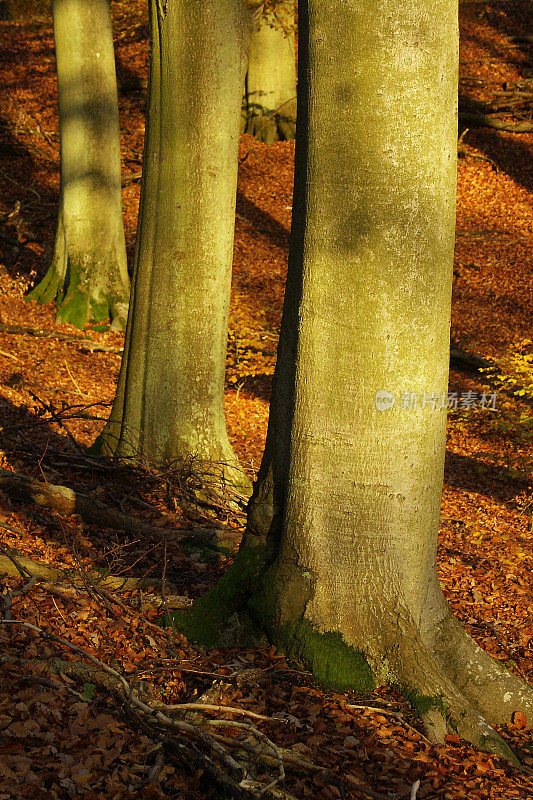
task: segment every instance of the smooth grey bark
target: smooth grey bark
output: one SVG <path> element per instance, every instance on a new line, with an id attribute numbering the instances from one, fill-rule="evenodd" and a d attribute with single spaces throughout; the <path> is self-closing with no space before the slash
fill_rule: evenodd
<path id="1" fill-rule="evenodd" d="M 451 727 L 476 744 L 513 758 L 490 724 L 509 721 L 514 710 L 533 714 L 533 691 L 486 655 L 456 622 L 441 592 L 436 573 L 437 537 L 444 462 L 446 410 L 440 399 L 447 395 L 451 284 L 454 240 L 457 95 L 457 6 L 447 0 L 385 0 L 377 6 L 373 0 L 351 0 L 341 5 L 329 0 L 309 0 L 300 10 L 299 135 L 297 139 L 294 215 L 287 290 L 267 446 L 250 518 L 250 533 L 265 537 L 273 562 L 263 582 L 263 596 L 256 601 L 273 633 L 290 650 L 301 654 L 325 679 L 342 684 L 368 681 L 368 672 L 360 665 L 362 655 L 375 683 L 399 683 L 421 713 L 436 739 Z M 393 408 L 378 409 L 375 393 L 383 390 L 397 398 Z M 417 408 L 410 408 L 408 398 L 417 395 Z"/>
<path id="2" fill-rule="evenodd" d="M 294 0 L 280 0 L 273 8 L 265 9 L 259 28 L 252 36 L 248 70 L 246 78 L 243 106 L 243 131 L 252 134 L 269 144 L 280 139 L 286 140 L 295 138 L 296 124 L 296 84 Z"/>
<path id="3" fill-rule="evenodd" d="M 52 6 L 57 67 L 60 127 L 61 181 L 58 221 L 51 264 L 45 277 L 28 297 L 42 303 L 55 301 L 59 319 L 81 327 L 87 322 L 111 320 L 114 329 L 122 329 L 126 324 L 130 285 L 127 268 L 121 197 L 121 174 L 117 87 L 109 0 L 54 0 Z"/>
<path id="4" fill-rule="evenodd" d="M 196 472 L 240 486 L 249 486 L 228 440 L 223 409 L 226 347 L 232 260 L 241 95 L 256 4 L 238 0 L 169 0 L 165 2 L 150 2 L 151 50 L 147 128 L 133 285 L 125 347 L 116 399 L 109 420 L 98 442 L 104 452 L 157 464 L 175 460 L 196 461 Z"/>
<path id="5" fill-rule="evenodd" d="M 451 284 L 454 245 L 458 50 L 457 5 L 446 0 L 307 0 L 299 6 L 299 90 L 293 218 L 288 275 L 265 454 L 250 507 L 247 532 L 234 567 L 185 619 L 185 629 L 213 642 L 230 617 L 246 607 L 287 653 L 310 666 L 317 677 L 338 688 L 370 689 L 381 684 L 398 684 L 422 715 L 430 735 L 439 740 L 450 727 L 479 746 L 517 761 L 490 725 L 509 720 L 518 709 L 533 717 L 533 691 L 482 651 L 455 620 L 440 589 L 436 569 L 437 539 L 444 461 L 448 370 Z M 380 391 L 395 397 L 394 405 L 378 402 Z"/>

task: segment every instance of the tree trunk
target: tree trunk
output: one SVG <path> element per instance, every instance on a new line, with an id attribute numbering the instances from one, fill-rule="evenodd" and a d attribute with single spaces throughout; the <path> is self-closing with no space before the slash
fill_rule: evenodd
<path id="1" fill-rule="evenodd" d="M 296 124 L 296 85 L 294 0 L 280 0 L 273 9 L 269 8 L 264 12 L 259 29 L 252 36 L 243 107 L 243 125 L 245 133 L 250 133 L 268 144 L 278 140 L 286 140 L 295 138 Z"/>
<path id="2" fill-rule="evenodd" d="M 237 174 L 240 103 L 254 14 L 243 0 L 165 0 L 151 0 L 151 58 L 147 128 L 134 279 L 124 354 L 116 399 L 109 420 L 99 442 L 104 452 L 157 465 L 170 460 L 195 460 L 199 473 L 210 471 L 238 485 L 248 485 L 227 437 L 223 405 Z"/>
<path id="3" fill-rule="evenodd" d="M 127 317 L 129 290 L 121 199 L 120 143 L 117 90 L 109 0 L 53 0 L 53 13 L 59 100 L 61 164 L 61 186 L 57 228 L 51 264 L 45 277 L 28 297 L 41 303 L 55 300 L 59 319 L 83 328 L 84 323 L 111 320 L 115 329 L 124 329 Z"/>
<path id="4" fill-rule="evenodd" d="M 484 653 L 453 618 L 438 584 L 436 569 L 437 536 L 444 463 L 455 201 L 457 71 L 457 7 L 448 0 L 388 0 L 377 7 L 374 0 L 302 0 L 299 16 L 299 95 L 293 223 L 286 293 L 266 449 L 250 510 L 247 534 L 234 570 L 193 611 L 185 627 L 209 641 L 244 601 L 286 653 L 310 666 L 317 677 L 335 687 L 367 690 L 382 684 L 398 684 L 419 711 L 435 739 L 452 727 L 476 745 L 514 757 L 489 724 L 508 721 L 516 709 L 533 715 L 533 691 Z"/>

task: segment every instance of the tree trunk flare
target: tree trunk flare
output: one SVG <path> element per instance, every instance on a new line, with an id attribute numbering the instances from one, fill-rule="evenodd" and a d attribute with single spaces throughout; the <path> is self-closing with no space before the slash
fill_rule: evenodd
<path id="1" fill-rule="evenodd" d="M 269 8 L 264 13 L 258 30 L 254 32 L 251 41 L 249 63 L 245 86 L 242 128 L 244 132 L 252 134 L 268 144 L 278 140 L 294 139 L 296 130 L 296 85 L 294 0 L 281 0 L 273 9 Z"/>
<path id="2" fill-rule="evenodd" d="M 232 261 L 241 94 L 256 4 L 237 0 L 216 0 L 206 3 L 195 0 L 151 0 L 151 48 L 148 113 L 133 285 L 125 347 L 116 399 L 107 426 L 97 442 L 103 452 L 156 465 L 173 460 L 195 461 L 196 472 L 241 488 L 249 486 L 228 439 L 223 408 L 226 348 Z"/>
<path id="3" fill-rule="evenodd" d="M 248 529 L 235 568 L 212 594 L 218 604 L 216 624 L 223 625 L 224 591 L 236 580 L 232 612 L 240 597 L 285 652 L 310 666 L 321 681 L 341 689 L 397 684 L 418 710 L 434 738 L 441 738 L 450 727 L 475 744 L 517 762 L 510 750 L 489 724 L 509 720 L 513 711 L 524 711 L 533 720 L 533 691 L 486 656 L 454 620 L 439 587 L 436 572 L 437 537 L 444 464 L 450 315 L 455 213 L 457 66 L 457 6 L 447 0 L 384 0 L 377 9 L 374 0 L 301 0 L 299 11 L 299 83 L 294 202 L 288 277 L 265 453 L 249 511 Z M 199 605 L 206 617 L 210 595 Z"/>
<path id="4" fill-rule="evenodd" d="M 58 319 L 83 328 L 84 323 L 111 320 L 113 329 L 125 329 L 130 285 L 127 268 L 121 197 L 121 169 L 117 87 L 109 0 L 53 0 L 53 13 L 58 85 L 60 124 L 61 180 L 58 220 L 51 264 L 42 282 L 28 296 L 40 303 L 55 301 Z"/>

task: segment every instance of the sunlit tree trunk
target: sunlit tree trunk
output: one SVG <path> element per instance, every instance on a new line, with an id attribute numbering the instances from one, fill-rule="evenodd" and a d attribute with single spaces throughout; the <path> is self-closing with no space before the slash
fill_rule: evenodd
<path id="1" fill-rule="evenodd" d="M 269 7 L 264 13 L 259 29 L 254 34 L 251 42 L 249 64 L 246 79 L 243 109 L 244 132 L 253 134 L 267 143 L 280 140 L 294 139 L 296 128 L 296 85 L 294 0 L 280 0 L 273 9 Z"/>
<path id="2" fill-rule="evenodd" d="M 61 183 L 58 221 L 51 264 L 45 277 L 29 296 L 41 303 L 55 301 L 59 319 L 82 327 L 84 323 L 111 320 L 114 328 L 125 328 L 127 316 L 129 289 L 121 199 L 120 143 L 117 90 L 109 0 L 53 0 L 53 13 L 59 99 L 61 166 Z"/>
<path id="3" fill-rule="evenodd" d="M 299 15 L 299 96 L 294 211 L 288 278 L 266 449 L 250 510 L 247 534 L 234 569 L 198 605 L 183 626 L 207 641 L 217 639 L 227 620 L 246 607 L 288 654 L 311 667 L 317 677 L 334 687 L 368 690 L 383 684 L 399 685 L 423 717 L 430 735 L 440 739 L 450 727 L 475 744 L 514 758 L 490 724 L 508 721 L 517 709 L 533 716 L 533 691 L 478 648 L 455 620 L 443 596 L 436 574 L 437 537 L 444 462 L 451 289 L 455 212 L 457 65 L 457 7 L 448 0 L 351 0 L 303 0 Z"/>
<path id="4" fill-rule="evenodd" d="M 176 459 L 196 460 L 196 470 L 212 469 L 231 483 L 247 484 L 227 436 L 223 406 L 226 347 L 232 260 L 240 110 L 240 103 L 254 13 L 243 0 L 151 0 L 151 52 L 147 130 L 133 287 L 126 341 L 117 394 L 111 415 L 99 443 L 104 452 L 157 464 Z"/>

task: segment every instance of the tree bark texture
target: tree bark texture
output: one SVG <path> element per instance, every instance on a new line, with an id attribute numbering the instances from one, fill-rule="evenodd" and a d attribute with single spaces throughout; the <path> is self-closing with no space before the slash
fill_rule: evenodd
<path id="1" fill-rule="evenodd" d="M 57 66 L 60 124 L 61 182 L 58 221 L 51 264 L 45 277 L 29 296 L 39 302 L 55 301 L 59 319 L 81 327 L 87 322 L 111 321 L 114 329 L 123 329 L 126 323 L 130 285 L 127 269 L 121 198 L 120 142 L 116 77 L 109 0 L 54 0 L 52 5 Z"/>
<path id="2" fill-rule="evenodd" d="M 228 596 L 235 607 L 244 602 L 284 651 L 310 666 L 322 681 L 342 689 L 398 684 L 424 718 L 429 734 L 439 740 L 450 727 L 477 745 L 514 759 L 511 751 L 490 725 L 509 720 L 518 709 L 533 717 L 532 690 L 483 652 L 454 619 L 441 591 L 436 572 L 437 536 L 444 464 L 449 337 L 455 214 L 458 38 L 456 5 L 446 0 L 360 0 L 301 0 L 299 10 L 299 82 L 295 185 L 289 268 L 266 448 L 249 513 L 248 529 L 235 569 L 213 592 L 219 608 Z M 209 595 L 199 609 L 207 617 Z M 232 581 L 236 582 L 238 604 L 232 596 Z M 221 611 L 214 624 L 225 624 Z"/>
<path id="3" fill-rule="evenodd" d="M 295 138 L 296 124 L 296 84 L 294 0 L 282 0 L 273 7 L 265 10 L 258 30 L 254 32 L 251 42 L 249 64 L 246 79 L 243 106 L 243 128 L 246 133 L 250 133 L 268 144 L 278 140 L 287 140 Z"/>
<path id="4" fill-rule="evenodd" d="M 100 443 L 104 452 L 157 464 L 176 459 L 197 460 L 198 471 L 212 470 L 214 475 L 242 486 L 247 483 L 227 437 L 223 401 L 236 191 L 240 104 L 255 5 L 239 0 L 151 0 L 151 46 L 148 115 L 134 277 L 125 347 L 116 399 Z"/>

